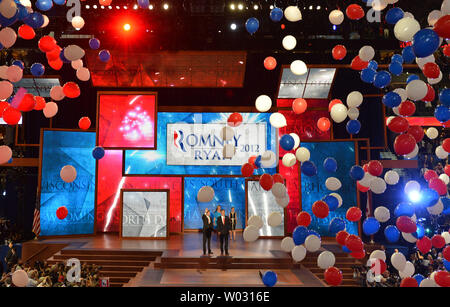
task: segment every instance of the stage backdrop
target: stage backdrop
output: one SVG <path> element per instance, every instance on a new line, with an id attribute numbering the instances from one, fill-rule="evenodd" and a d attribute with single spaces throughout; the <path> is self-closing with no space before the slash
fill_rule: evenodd
<path id="1" fill-rule="evenodd" d="M 42 152 L 40 208 L 40 218 L 41 236 L 71 235 L 90 234 L 94 233 L 95 179 L 96 160 L 92 156 L 92 151 L 95 146 L 96 132 L 45 130 L 43 134 Z M 66 165 L 71 165 L 77 170 L 77 179 L 71 183 L 65 183 L 60 176 L 60 169 Z M 56 215 L 56 210 L 63 205 L 69 210 L 66 219 L 59 220 Z"/>
<path id="2" fill-rule="evenodd" d="M 206 177 L 184 177 L 184 229 L 200 229 L 203 227 L 202 216 L 206 208 L 209 208 L 212 213 L 214 213 L 217 205 L 221 205 L 222 209 L 225 209 L 226 215 L 228 216 L 233 205 L 237 214 L 237 222 L 236 229 L 243 229 L 245 224 L 245 178 L 228 178 Z M 197 202 L 197 191 L 204 186 L 210 186 L 214 189 L 215 193 L 214 199 L 210 202 L 207 203 Z"/>
<path id="3" fill-rule="evenodd" d="M 346 231 L 352 234 L 358 234 L 358 223 L 348 221 L 345 217 L 346 212 L 350 207 L 357 206 L 356 191 L 356 184 L 349 175 L 349 171 L 352 166 L 356 164 L 355 159 L 355 143 L 351 141 L 345 142 L 302 142 L 301 146 L 309 149 L 311 153 L 311 161 L 314 162 L 318 170 L 318 175 L 311 177 L 301 175 L 301 188 L 302 210 L 310 213 L 312 220 L 311 225 L 308 227 L 313 230 L 318 231 L 320 235 L 330 237 L 335 236 L 328 231 L 328 227 L 331 220 L 336 217 L 343 218 L 346 222 Z M 336 177 L 341 181 L 342 186 L 337 192 L 343 199 L 343 205 L 338 209 L 330 213 L 328 217 L 324 219 L 318 219 L 312 213 L 312 206 L 314 202 L 321 199 L 325 196 L 333 192 L 326 189 L 325 182 L 328 177 Z M 338 164 L 338 168 L 335 173 L 326 171 L 323 167 L 323 161 L 328 157 L 334 157 Z"/>

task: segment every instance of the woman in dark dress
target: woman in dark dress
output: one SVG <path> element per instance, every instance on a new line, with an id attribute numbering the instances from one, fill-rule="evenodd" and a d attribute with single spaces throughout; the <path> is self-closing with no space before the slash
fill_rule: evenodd
<path id="1" fill-rule="evenodd" d="M 229 216 L 231 223 L 231 238 L 234 242 L 236 239 L 236 233 L 237 215 L 234 207 L 231 207 L 231 211 L 229 215 Z"/>

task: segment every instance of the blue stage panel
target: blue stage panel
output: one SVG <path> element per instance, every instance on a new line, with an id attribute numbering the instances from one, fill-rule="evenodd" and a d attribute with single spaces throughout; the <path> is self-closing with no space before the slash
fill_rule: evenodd
<path id="1" fill-rule="evenodd" d="M 92 151 L 95 146 L 96 138 L 95 132 L 60 131 L 44 130 L 41 177 L 40 216 L 41 236 L 92 234 L 94 230 L 95 202 L 95 185 L 96 161 L 92 156 Z M 60 169 L 66 165 L 71 165 L 77 170 L 77 179 L 71 183 L 65 183 L 60 176 Z M 66 218 L 61 220 L 56 217 L 56 210 L 63 205 L 69 210 Z"/>
<path id="2" fill-rule="evenodd" d="M 221 205 L 222 209 L 225 209 L 226 215 L 228 216 L 233 205 L 237 214 L 237 229 L 243 229 L 245 225 L 245 178 L 228 178 L 206 177 L 184 177 L 184 229 L 199 229 L 203 228 L 202 217 L 206 207 L 214 214 L 217 205 Z M 211 186 L 215 192 L 215 198 L 210 202 L 207 203 L 197 202 L 197 194 L 202 186 Z"/>
<path id="3" fill-rule="evenodd" d="M 345 218 L 346 212 L 350 207 L 357 206 L 356 189 L 356 184 L 349 175 L 349 170 L 355 163 L 355 146 L 354 142 L 305 142 L 300 145 L 306 148 L 311 152 L 311 161 L 314 162 L 318 170 L 318 175 L 311 177 L 301 174 L 301 186 L 302 210 L 310 213 L 312 220 L 311 224 L 308 228 L 316 231 L 322 236 L 334 237 L 336 235 L 328 232 L 328 227 L 332 219 L 336 217 L 344 218 L 346 225 L 346 231 L 352 234 L 358 235 L 358 223 L 354 222 L 350 222 Z M 324 219 L 319 219 L 312 214 L 312 206 L 314 202 L 333 192 L 328 190 L 325 185 L 325 180 L 330 177 L 336 177 L 341 181 L 342 187 L 337 192 L 343 199 L 343 205 L 335 211 L 331 211 L 328 217 Z M 324 169 L 323 162 L 327 157 L 333 157 L 337 160 L 338 167 L 336 172 L 330 172 Z"/>

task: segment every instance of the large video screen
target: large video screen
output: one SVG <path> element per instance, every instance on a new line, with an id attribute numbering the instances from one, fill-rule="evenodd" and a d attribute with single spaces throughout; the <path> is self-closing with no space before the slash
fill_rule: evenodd
<path id="1" fill-rule="evenodd" d="M 200 229 L 203 227 L 202 216 L 207 207 L 213 214 L 219 204 L 225 211 L 226 215 L 230 215 L 231 207 L 234 207 L 237 215 L 237 220 L 236 229 L 243 229 L 245 225 L 245 178 L 230 178 L 208 177 L 184 177 L 184 229 Z M 204 186 L 210 186 L 214 189 L 215 193 L 214 199 L 210 202 L 206 203 L 197 201 L 197 192 Z"/>
<path id="2" fill-rule="evenodd" d="M 302 146 L 307 148 L 311 153 L 311 160 L 320 170 L 316 176 L 310 177 L 301 175 L 301 201 L 302 210 L 310 213 L 312 220 L 311 224 L 309 228 L 315 230 L 322 236 L 331 237 L 336 235 L 329 232 L 328 228 L 331 221 L 334 217 L 339 217 L 345 220 L 346 224 L 346 231 L 352 234 L 358 234 L 358 223 L 354 222 L 350 222 L 345 218 L 346 212 L 350 207 L 357 206 L 356 189 L 356 184 L 348 174 L 351 167 L 356 164 L 355 159 L 355 143 L 345 141 L 341 142 L 302 142 Z M 325 182 L 328 177 L 336 177 L 341 181 L 342 187 L 336 192 L 343 198 L 343 205 L 334 211 L 330 212 L 328 217 L 324 219 L 319 219 L 312 214 L 312 206 L 315 201 L 320 200 L 325 196 L 333 192 L 326 189 Z M 338 167 L 335 173 L 328 172 L 323 169 L 323 161 L 328 157 L 333 157 L 337 160 Z"/>
<path id="3" fill-rule="evenodd" d="M 62 131 L 45 130 L 43 134 L 42 166 L 41 171 L 40 218 L 41 236 L 77 235 L 94 233 L 95 201 L 95 179 L 96 161 L 92 156 L 92 151 L 95 146 L 96 132 Z M 60 176 L 61 168 L 67 165 L 71 165 L 77 170 L 77 176 L 74 182 L 68 183 L 64 182 Z M 57 208 L 66 206 L 68 213 L 67 217 L 61 220 L 56 215 Z"/>
<path id="4" fill-rule="evenodd" d="M 99 93 L 99 98 L 98 115 L 99 119 L 98 128 L 98 145 L 107 148 L 145 148 L 152 149 L 156 147 L 156 129 L 155 125 L 157 113 L 157 109 L 156 94 L 135 95 Z"/>
<path id="5" fill-rule="evenodd" d="M 222 159 L 223 143 L 220 136 L 220 129 L 225 126 L 230 113 L 176 113 L 158 112 L 157 126 L 158 142 L 157 150 L 127 150 L 125 154 L 125 167 L 127 174 L 136 175 L 162 175 L 166 174 L 179 175 L 241 175 L 241 166 L 253 155 L 261 155 L 267 150 L 271 150 L 277 153 L 277 130 L 271 126 L 269 122 L 270 113 L 242 113 L 243 119 L 242 127 L 235 128 L 235 137 L 232 141 L 237 148 L 236 157 L 232 159 Z M 276 168 L 256 169 L 255 174 L 259 175 L 265 172 L 272 174 L 276 172 Z"/>

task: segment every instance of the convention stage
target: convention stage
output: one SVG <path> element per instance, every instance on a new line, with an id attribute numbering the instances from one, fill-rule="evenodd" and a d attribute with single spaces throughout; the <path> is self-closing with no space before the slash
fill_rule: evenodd
<path id="1" fill-rule="evenodd" d="M 241 232 L 237 236 L 236 241 L 229 241 L 229 257 L 220 256 L 220 250 L 216 235 L 212 237 L 211 245 L 213 253 L 211 257 L 202 256 L 202 233 L 188 233 L 170 236 L 168 240 L 150 240 L 124 239 L 112 233 L 86 237 L 52 238 L 29 241 L 24 244 L 23 261 L 31 262 L 46 259 L 49 264 L 59 263 L 70 258 L 77 258 L 83 263 L 102 265 L 101 276 L 109 278 L 111 286 L 137 287 L 154 286 L 263 286 L 260 275 L 265 269 L 275 271 L 278 276 L 277 286 L 298 287 L 321 287 L 326 286 L 323 280 L 323 270 L 317 267 L 317 254 L 326 249 L 336 254 L 336 263 L 344 273 L 344 285 L 349 286 L 353 285 L 351 266 L 355 263 L 354 259 L 345 254 L 335 242 L 324 242 L 320 251 L 310 254 L 300 263 L 294 263 L 290 255 L 280 249 L 281 239 L 261 239 L 250 243 L 243 240 Z"/>

